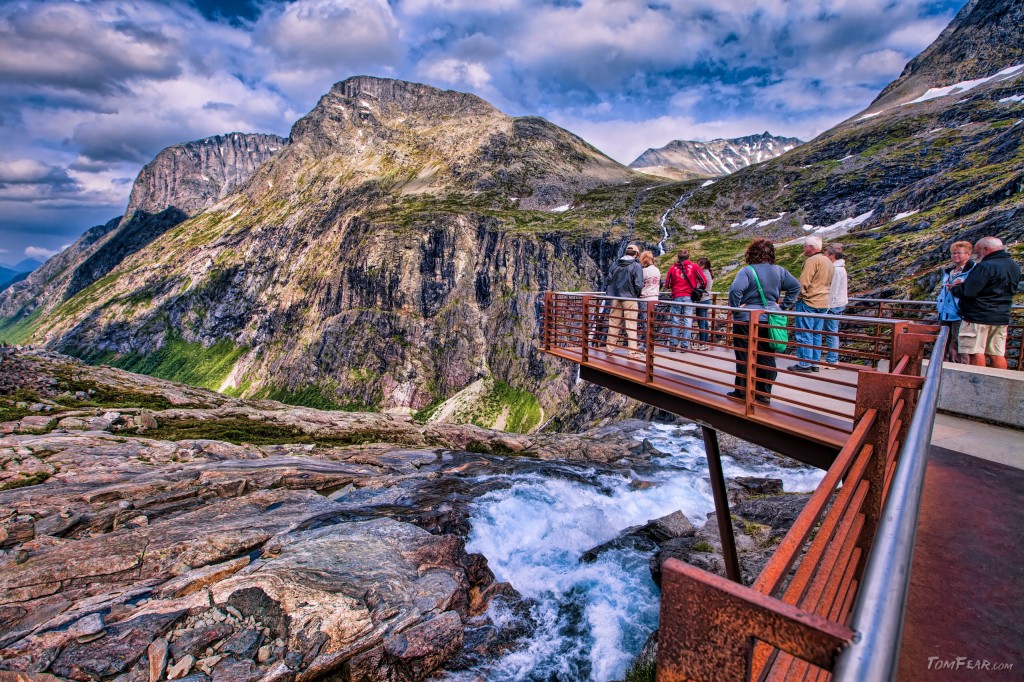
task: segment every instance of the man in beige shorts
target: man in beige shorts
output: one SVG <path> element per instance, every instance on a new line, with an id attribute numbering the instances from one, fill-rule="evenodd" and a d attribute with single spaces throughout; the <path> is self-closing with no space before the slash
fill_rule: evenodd
<path id="1" fill-rule="evenodd" d="M 985 366 L 987 361 L 993 368 L 1006 369 L 1005 346 L 1013 297 L 1021 280 L 1021 269 L 1005 249 L 1002 241 L 990 235 L 980 240 L 974 245 L 973 252 L 978 262 L 964 281 L 949 288 L 951 294 L 959 300 L 961 323 L 958 340 L 960 353 L 969 355 L 972 365 Z"/>

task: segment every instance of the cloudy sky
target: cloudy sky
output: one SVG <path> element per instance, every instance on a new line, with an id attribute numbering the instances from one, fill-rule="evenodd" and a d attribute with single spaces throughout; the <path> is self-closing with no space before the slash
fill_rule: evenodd
<path id="1" fill-rule="evenodd" d="M 231 131 L 286 133 L 332 84 L 357 73 L 393 77 L 476 93 L 511 115 L 541 115 L 573 131 L 624 163 L 673 139 L 705 140 L 767 131 L 809 139 L 859 110 L 940 32 L 966 0 L 295 0 L 122 0 L 118 1 L 0 0 L 0 262 L 14 263 L 27 256 L 45 257 L 78 237 L 85 229 L 123 213 L 132 182 L 140 167 L 167 145 Z"/>

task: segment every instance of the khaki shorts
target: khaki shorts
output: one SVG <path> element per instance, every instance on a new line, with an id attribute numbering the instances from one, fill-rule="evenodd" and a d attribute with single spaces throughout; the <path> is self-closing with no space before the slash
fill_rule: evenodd
<path id="1" fill-rule="evenodd" d="M 989 325 L 963 321 L 960 326 L 958 341 L 960 353 L 969 355 L 984 354 L 990 356 L 999 357 L 1004 356 L 1007 336 L 1007 325 Z"/>

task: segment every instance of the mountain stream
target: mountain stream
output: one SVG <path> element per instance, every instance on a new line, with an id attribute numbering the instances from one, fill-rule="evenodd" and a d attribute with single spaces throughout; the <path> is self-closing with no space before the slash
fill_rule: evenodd
<path id="1" fill-rule="evenodd" d="M 536 473 L 510 474 L 511 486 L 488 492 L 473 503 L 468 551 L 483 553 L 499 581 L 509 581 L 524 597 L 533 600 L 532 617 L 538 626 L 527 643 L 499 659 L 474 670 L 453 674 L 449 680 L 607 681 L 623 678 L 634 657 L 638 654 L 658 622 L 659 594 L 648 569 L 649 553 L 624 548 L 602 552 L 593 564 L 579 561 L 582 553 L 616 537 L 624 529 L 680 510 L 698 527 L 714 509 L 701 433 L 695 425 L 676 426 L 653 423 L 633 434 L 637 440 L 645 439 L 668 456 L 654 458 L 649 466 L 633 469 L 636 477 L 653 485 L 635 486 L 635 481 L 578 464 L 575 475 L 554 477 Z M 784 468 L 767 462 L 742 464 L 723 455 L 725 477 L 754 476 L 782 479 L 787 492 L 813 491 L 824 472 L 808 468 Z M 491 613 L 493 619 L 512 618 L 511 614 Z"/>

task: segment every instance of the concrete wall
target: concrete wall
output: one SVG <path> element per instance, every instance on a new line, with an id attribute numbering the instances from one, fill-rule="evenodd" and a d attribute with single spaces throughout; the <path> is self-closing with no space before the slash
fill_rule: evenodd
<path id="1" fill-rule="evenodd" d="M 955 415 L 984 420 L 1017 428 L 1024 429 L 1024 371 L 1002 370 L 946 362 L 943 367 L 938 409 Z M 1022 449 L 1024 449 L 1024 435 L 1022 435 Z"/>

